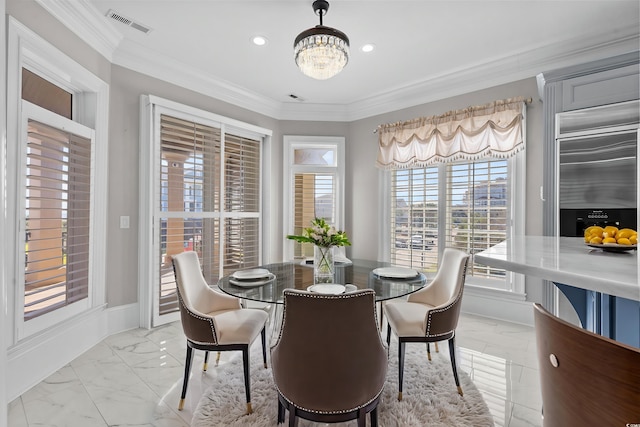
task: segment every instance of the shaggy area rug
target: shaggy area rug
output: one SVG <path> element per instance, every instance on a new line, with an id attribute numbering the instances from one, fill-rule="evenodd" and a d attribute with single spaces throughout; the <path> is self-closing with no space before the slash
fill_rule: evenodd
<path id="1" fill-rule="evenodd" d="M 432 352 L 432 362 L 427 361 L 425 346 L 420 344 L 406 344 L 403 399 L 400 403 L 397 399 L 398 381 L 397 354 L 395 345 L 390 352 L 387 378 L 378 409 L 378 426 L 383 427 L 465 426 L 482 427 L 494 426 L 493 419 L 480 393 L 467 375 L 458 369 L 464 397 L 457 393 L 449 360 L 443 353 Z M 205 392 L 197 406 L 191 425 L 195 427 L 241 426 L 246 427 L 277 427 L 277 396 L 270 368 L 264 369 L 260 352 L 255 350 L 252 354 L 251 373 L 251 386 L 253 414 L 245 415 L 246 404 L 241 363 L 241 357 L 220 368 L 214 385 Z M 354 427 L 358 424 L 354 421 L 332 424 L 319 424 L 299 419 L 298 427 L 330 426 L 335 427 Z M 285 425 L 289 421 L 287 411 Z M 367 426 L 370 421 L 367 415 Z"/>

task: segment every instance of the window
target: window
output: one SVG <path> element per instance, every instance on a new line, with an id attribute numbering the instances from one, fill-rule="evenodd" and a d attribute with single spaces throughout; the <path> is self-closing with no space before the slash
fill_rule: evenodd
<path id="1" fill-rule="evenodd" d="M 440 115 L 416 118 L 408 121 L 378 125 L 379 148 L 376 163 L 378 167 L 390 171 L 387 190 L 390 197 L 383 208 L 389 232 L 383 240 L 383 256 L 395 264 L 414 267 L 427 272 L 436 273 L 440 256 L 446 247 L 460 248 L 471 255 L 470 265 L 467 271 L 466 284 L 524 294 L 524 282 L 522 277 L 505 271 L 475 264 L 474 254 L 503 241 L 513 235 L 522 235 L 524 230 L 524 203 L 526 123 L 526 101 L 522 96 L 452 111 Z"/>
<path id="2" fill-rule="evenodd" d="M 8 342 L 13 345 L 43 330 L 60 326 L 66 321 L 104 304 L 106 204 L 106 163 L 95 160 L 107 158 L 108 85 L 13 19 L 9 17 L 7 87 L 7 172 L 8 206 L 13 207 L 8 213 L 8 222 L 17 224 L 12 252 L 16 256 L 9 266 L 7 276 L 17 285 L 10 288 L 11 312 L 14 322 Z"/>
<path id="3" fill-rule="evenodd" d="M 150 118 L 154 131 L 150 138 L 154 147 L 151 169 L 153 187 L 152 194 L 153 235 L 147 242 L 153 255 L 149 262 L 154 268 L 148 275 L 151 291 L 151 315 L 153 326 L 178 319 L 177 295 L 171 256 L 186 251 L 197 251 L 205 278 L 212 286 L 223 276 L 243 268 L 261 265 L 262 175 L 262 146 L 267 134 L 256 132 L 209 113 L 155 97 L 149 97 Z"/>
<path id="4" fill-rule="evenodd" d="M 322 137 L 284 136 L 284 158 L 283 162 L 285 169 L 285 226 L 286 234 L 301 235 L 303 229 L 310 226 L 310 221 L 317 217 L 323 218 L 329 223 L 340 229 L 343 224 L 342 202 L 344 143 L 344 138 L 338 137 Z M 291 259 L 295 257 L 313 257 L 313 245 L 286 240 L 285 245 L 285 259 Z"/>
<path id="5" fill-rule="evenodd" d="M 523 216 L 513 212 L 515 204 L 512 195 L 518 174 L 514 172 L 514 165 L 523 154 L 517 154 L 514 159 L 445 163 L 424 168 L 402 169 L 390 171 L 390 243 L 390 261 L 395 264 L 417 268 L 435 274 L 443 247 L 455 247 L 473 255 L 504 240 L 514 232 L 511 219 L 515 215 Z M 506 281 L 507 273 L 503 270 L 476 264 L 472 261 L 467 272 L 467 283 L 500 289 L 511 289 L 511 284 Z"/>
<path id="6" fill-rule="evenodd" d="M 28 128 L 27 135 L 24 195 L 25 205 L 24 321 L 29 320 L 88 298 L 89 290 L 89 272 L 91 204 L 91 157 L 93 141 L 91 130 L 76 124 L 76 133 L 60 130 L 63 125 L 53 126 L 34 120 L 30 117 L 48 117 L 42 112 L 38 113 L 35 106 L 25 107 Z M 52 122 L 62 122 L 67 130 L 75 124 L 59 117 L 48 115 Z"/>

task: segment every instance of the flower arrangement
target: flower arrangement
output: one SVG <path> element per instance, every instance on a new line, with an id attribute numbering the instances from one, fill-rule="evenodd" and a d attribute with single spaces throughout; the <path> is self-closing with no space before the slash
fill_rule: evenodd
<path id="1" fill-rule="evenodd" d="M 311 222 L 311 227 L 305 228 L 302 236 L 296 235 L 287 235 L 288 239 L 297 241 L 303 243 L 311 243 L 317 246 L 323 247 L 342 246 L 352 245 L 351 244 L 345 232 L 337 230 L 334 226 L 330 226 L 323 218 L 314 218 Z"/>

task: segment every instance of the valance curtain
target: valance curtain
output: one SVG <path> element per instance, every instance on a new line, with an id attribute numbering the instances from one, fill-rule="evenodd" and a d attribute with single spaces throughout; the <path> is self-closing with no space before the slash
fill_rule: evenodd
<path id="1" fill-rule="evenodd" d="M 470 107 L 460 110 L 451 111 L 438 116 L 423 117 L 403 122 L 378 125 L 379 149 L 376 164 L 379 168 L 391 170 L 426 166 L 431 164 L 466 160 L 470 161 L 493 158 L 507 158 L 524 149 L 525 143 L 525 99 L 520 97 L 496 101 L 485 105 Z"/>

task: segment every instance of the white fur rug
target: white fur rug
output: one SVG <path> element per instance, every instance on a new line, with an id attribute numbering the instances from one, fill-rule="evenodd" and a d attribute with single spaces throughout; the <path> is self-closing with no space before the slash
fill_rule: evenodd
<path id="1" fill-rule="evenodd" d="M 449 360 L 441 351 L 449 352 L 444 342 L 440 353 L 432 352 L 432 362 L 427 361 L 425 344 L 412 343 L 406 344 L 403 401 L 397 401 L 398 380 L 397 357 L 397 346 L 392 343 L 389 359 L 387 379 L 378 408 L 378 426 L 383 427 L 465 426 L 482 427 L 494 426 L 493 419 L 480 393 L 467 375 L 458 368 L 459 378 L 465 396 L 458 396 Z M 244 415 L 246 407 L 241 358 L 237 358 L 228 364 L 214 369 L 219 370 L 213 386 L 204 393 L 195 411 L 191 426 L 196 427 L 240 426 L 245 427 L 277 427 L 277 397 L 270 369 L 263 369 L 261 351 L 253 351 L 251 367 L 251 397 L 254 414 Z M 319 424 L 300 419 L 298 427 L 326 426 L 335 427 L 356 427 L 356 422 L 329 424 Z M 285 427 L 288 422 L 288 411 L 285 416 Z M 370 421 L 367 415 L 367 426 Z"/>

